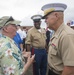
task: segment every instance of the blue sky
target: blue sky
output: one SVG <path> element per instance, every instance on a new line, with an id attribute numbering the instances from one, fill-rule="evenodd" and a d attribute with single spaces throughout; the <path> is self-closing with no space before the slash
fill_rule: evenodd
<path id="1" fill-rule="evenodd" d="M 38 14 L 43 14 L 42 10 L 41 12 L 41 7 L 46 4 L 51 3 L 56 3 L 54 2 L 59 3 L 57 2 L 62 3 L 68 4 L 67 5 L 68 7 L 67 8 L 65 12 L 64 11 L 65 15 L 65 22 L 67 22 L 69 20 L 74 20 L 74 0 L 0 0 L 0 17 L 5 16 L 13 16 L 15 19 L 20 20 L 22 21 L 21 25 L 32 25 L 33 23 L 31 19 L 29 18 L 33 15 Z M 44 24 L 43 22 L 42 24 Z"/>

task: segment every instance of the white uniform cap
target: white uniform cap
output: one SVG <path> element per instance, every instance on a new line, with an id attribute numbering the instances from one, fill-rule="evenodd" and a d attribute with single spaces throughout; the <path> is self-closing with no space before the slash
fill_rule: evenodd
<path id="1" fill-rule="evenodd" d="M 45 17 L 46 16 L 52 12 L 55 11 L 62 11 L 63 12 L 67 7 L 67 5 L 62 3 L 50 3 L 52 4 L 47 4 L 42 7 L 41 10 L 45 11 L 44 12 L 43 20 Z"/>
<path id="2" fill-rule="evenodd" d="M 34 15 L 30 18 L 33 20 L 39 20 L 37 19 L 41 20 L 42 16 L 43 15 Z"/>

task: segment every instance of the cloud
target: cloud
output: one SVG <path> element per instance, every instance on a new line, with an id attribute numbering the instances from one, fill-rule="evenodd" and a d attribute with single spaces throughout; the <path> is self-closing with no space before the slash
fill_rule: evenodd
<path id="1" fill-rule="evenodd" d="M 46 4 L 51 3 L 56 3 L 54 2 L 59 3 L 57 2 L 61 3 L 64 3 L 68 5 L 68 7 L 66 11 L 65 12 L 65 22 L 68 20 L 72 20 L 73 19 L 74 21 L 74 16 L 73 18 L 74 14 L 73 11 L 74 13 L 74 0 L 56 0 L 58 1 L 54 0 L 0 0 L 0 17 L 3 16 L 12 16 L 16 19 L 24 21 L 23 22 L 22 26 L 23 25 L 33 25 L 33 23 L 31 19 L 30 18 L 32 15 L 37 14 L 42 14 L 43 16 L 43 12 L 41 11 L 41 7 Z M 44 25 L 46 24 L 42 22 Z"/>

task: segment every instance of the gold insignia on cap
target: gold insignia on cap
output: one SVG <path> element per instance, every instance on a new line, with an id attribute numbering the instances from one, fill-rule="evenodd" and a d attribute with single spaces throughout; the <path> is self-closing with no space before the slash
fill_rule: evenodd
<path id="1" fill-rule="evenodd" d="M 54 11 L 56 9 L 53 8 L 49 8 L 51 9 L 44 10 L 44 15 L 48 14 L 50 12 Z"/>

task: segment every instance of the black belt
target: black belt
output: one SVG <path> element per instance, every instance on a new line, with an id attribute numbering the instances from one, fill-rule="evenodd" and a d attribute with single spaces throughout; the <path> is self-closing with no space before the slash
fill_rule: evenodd
<path id="1" fill-rule="evenodd" d="M 60 75 L 54 72 L 54 71 L 49 69 L 48 74 L 49 75 Z"/>
<path id="2" fill-rule="evenodd" d="M 35 49 L 44 49 L 46 48 L 37 47 L 39 48 L 36 47 L 32 47 Z"/>
<path id="3" fill-rule="evenodd" d="M 49 67 L 49 71 L 50 71 L 55 75 L 59 75 L 54 69 Z"/>

